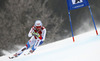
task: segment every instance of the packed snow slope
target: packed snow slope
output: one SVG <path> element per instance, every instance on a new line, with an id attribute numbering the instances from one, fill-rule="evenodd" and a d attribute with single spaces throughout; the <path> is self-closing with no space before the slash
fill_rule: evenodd
<path id="1" fill-rule="evenodd" d="M 94 29 L 93 31 L 91 31 L 75 36 L 75 41 L 73 44 L 72 38 L 69 38 L 62 40 L 52 43 L 38 47 L 36 51 L 32 54 L 25 56 L 24 57 L 24 53 L 28 53 L 27 52 L 26 50 L 22 55 L 17 58 L 12 59 L 8 59 L 8 55 L 0 57 L 0 61 L 100 61 L 100 34 L 97 36 Z M 98 30 L 99 34 L 100 32 L 99 33 L 100 30 Z"/>

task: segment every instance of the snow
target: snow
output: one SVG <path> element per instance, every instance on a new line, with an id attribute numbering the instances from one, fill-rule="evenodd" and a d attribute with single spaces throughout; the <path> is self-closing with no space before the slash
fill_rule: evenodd
<path id="1" fill-rule="evenodd" d="M 22 55 L 17 58 L 12 59 L 8 59 L 8 57 L 9 55 L 4 56 L 0 57 L 0 61 L 100 61 L 100 57 L 99 59 L 100 55 L 100 35 L 96 35 L 95 30 L 93 30 L 88 32 L 75 36 L 75 42 L 73 42 L 72 37 L 66 39 L 51 43 L 38 47 L 36 51 L 32 54 L 25 56 L 24 57 L 24 53 L 27 53 L 28 51 L 28 50 L 23 53 Z"/>

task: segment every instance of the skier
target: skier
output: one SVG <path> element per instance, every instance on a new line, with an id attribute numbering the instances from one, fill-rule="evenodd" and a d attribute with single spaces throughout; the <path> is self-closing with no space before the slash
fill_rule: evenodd
<path id="1" fill-rule="evenodd" d="M 27 42 L 26 46 L 23 47 L 23 48 L 13 55 L 13 57 L 8 57 L 11 58 L 17 57 L 23 53 L 23 51 L 27 50 L 28 49 L 32 46 L 31 51 L 30 49 L 29 53 L 33 53 L 39 45 L 41 45 L 45 39 L 46 33 L 46 29 L 43 25 L 42 27 L 42 22 L 40 20 L 36 20 L 35 23 L 35 24 L 31 29 L 29 32 L 28 37 L 31 37 L 29 41 Z"/>

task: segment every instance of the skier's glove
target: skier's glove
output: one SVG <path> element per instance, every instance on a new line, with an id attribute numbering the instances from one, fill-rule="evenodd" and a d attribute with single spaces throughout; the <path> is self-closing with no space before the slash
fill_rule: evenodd
<path id="1" fill-rule="evenodd" d="M 38 37 L 39 37 L 41 36 L 37 33 L 35 32 L 31 35 Z"/>

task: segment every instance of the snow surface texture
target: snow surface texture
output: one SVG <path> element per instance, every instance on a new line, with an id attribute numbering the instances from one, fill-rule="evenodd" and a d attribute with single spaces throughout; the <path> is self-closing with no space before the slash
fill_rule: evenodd
<path id="1" fill-rule="evenodd" d="M 28 53 L 27 52 L 26 50 L 22 55 L 17 58 L 12 59 L 8 59 L 8 55 L 0 57 L 0 61 L 100 61 L 100 34 L 97 36 L 95 32 L 95 30 L 81 34 L 77 36 L 75 36 L 75 43 L 73 43 L 72 38 L 69 38 L 62 40 L 52 43 L 38 47 L 36 51 L 32 54 L 25 56 L 24 57 L 24 53 Z M 99 29 L 98 31 L 100 31 Z"/>

